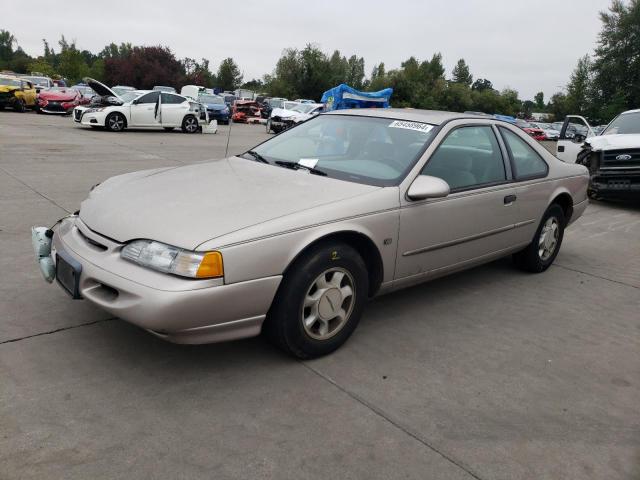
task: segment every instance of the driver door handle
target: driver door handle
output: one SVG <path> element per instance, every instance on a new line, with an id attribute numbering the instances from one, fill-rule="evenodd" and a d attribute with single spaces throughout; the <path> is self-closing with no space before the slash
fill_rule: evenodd
<path id="1" fill-rule="evenodd" d="M 517 199 L 517 197 L 515 194 L 511 194 L 504 197 L 504 205 L 510 205 L 514 203 Z"/>

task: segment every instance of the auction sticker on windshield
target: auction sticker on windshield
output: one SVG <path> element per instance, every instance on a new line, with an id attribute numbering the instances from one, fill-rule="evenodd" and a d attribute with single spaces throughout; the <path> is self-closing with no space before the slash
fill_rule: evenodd
<path id="1" fill-rule="evenodd" d="M 433 125 L 418 122 L 402 121 L 397 120 L 392 122 L 389 126 L 391 128 L 398 128 L 414 130 L 424 132 L 428 132 L 433 129 Z"/>

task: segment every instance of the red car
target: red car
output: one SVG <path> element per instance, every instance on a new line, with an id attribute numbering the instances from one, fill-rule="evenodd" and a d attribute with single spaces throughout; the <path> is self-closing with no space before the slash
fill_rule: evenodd
<path id="1" fill-rule="evenodd" d="M 65 87 L 53 87 L 46 90 L 41 90 L 37 97 L 37 109 L 38 113 L 66 114 L 70 114 L 74 108 L 80 104 L 81 96 L 82 96 L 79 91 Z"/>
<path id="2" fill-rule="evenodd" d="M 516 125 L 526 132 L 529 135 L 536 140 L 540 141 L 547 140 L 547 138 L 543 130 L 534 126 L 528 122 L 520 119 L 516 119 Z"/>
<path id="3" fill-rule="evenodd" d="M 259 123 L 261 116 L 261 110 L 259 104 L 254 101 L 246 101 L 238 100 L 234 103 L 232 116 L 232 120 L 237 123 Z"/>

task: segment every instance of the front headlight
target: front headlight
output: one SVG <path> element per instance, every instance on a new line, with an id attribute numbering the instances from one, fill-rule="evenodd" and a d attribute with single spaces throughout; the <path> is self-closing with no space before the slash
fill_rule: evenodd
<path id="1" fill-rule="evenodd" d="M 136 240 L 126 245 L 121 252 L 122 258 L 136 263 L 140 265 L 166 273 L 192 278 L 218 278 L 224 276 L 223 263 L 221 253 L 216 251 L 204 252 L 193 252 L 151 240 Z"/>
<path id="2" fill-rule="evenodd" d="M 228 108 L 224 108 L 222 111 L 223 114 L 227 114 L 229 113 L 229 109 Z"/>

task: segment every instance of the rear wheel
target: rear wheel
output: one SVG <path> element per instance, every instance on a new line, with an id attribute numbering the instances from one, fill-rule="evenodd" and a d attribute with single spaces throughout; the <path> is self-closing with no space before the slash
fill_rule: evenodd
<path id="1" fill-rule="evenodd" d="M 545 213 L 533 239 L 527 248 L 513 255 L 514 262 L 520 268 L 527 271 L 537 273 L 545 271 L 554 261 L 559 251 L 563 239 L 565 223 L 565 217 L 563 209 L 558 204 L 552 204 Z"/>
<path id="2" fill-rule="evenodd" d="M 363 311 L 368 294 L 368 276 L 365 263 L 357 251 L 350 246 L 341 242 L 329 241 L 318 245 L 302 255 L 291 267 L 284 277 L 265 323 L 265 332 L 273 342 L 288 353 L 298 358 L 305 359 L 321 356 L 332 352 L 344 344 L 356 328 Z"/>
<path id="3" fill-rule="evenodd" d="M 182 131 L 185 133 L 195 133 L 197 132 L 199 127 L 197 118 L 195 116 L 191 115 L 187 115 L 183 120 L 182 125 Z"/>
<path id="4" fill-rule="evenodd" d="M 107 116 L 105 123 L 106 128 L 110 131 L 115 132 L 119 132 L 124 130 L 126 126 L 126 120 L 123 114 L 117 112 L 113 112 Z"/>

